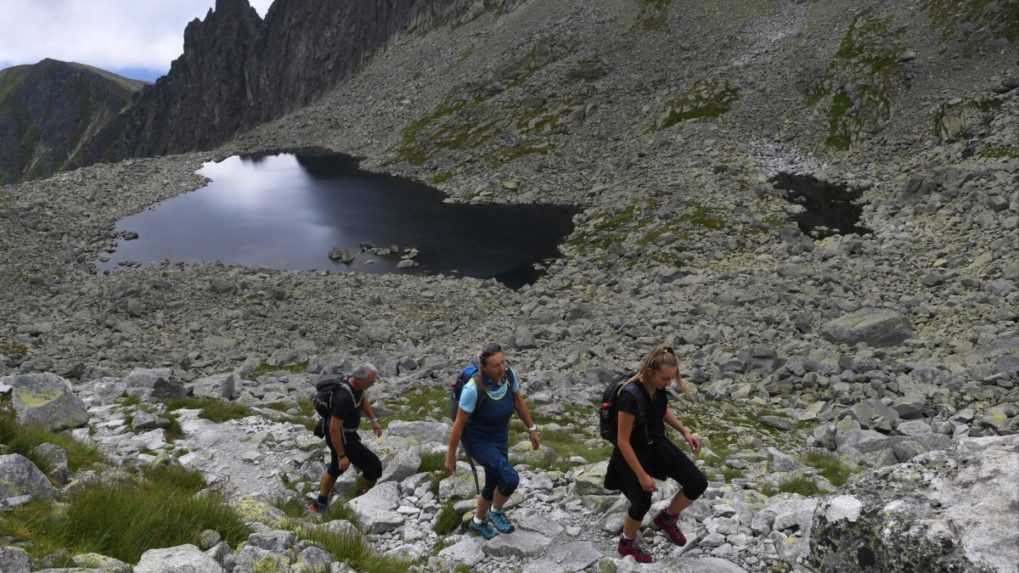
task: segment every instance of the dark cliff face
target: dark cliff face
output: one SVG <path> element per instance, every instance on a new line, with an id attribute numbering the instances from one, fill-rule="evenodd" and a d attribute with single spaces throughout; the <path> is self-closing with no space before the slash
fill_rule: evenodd
<path id="1" fill-rule="evenodd" d="M 185 31 L 184 54 L 173 62 L 170 72 L 141 94 L 136 103 L 95 137 L 75 160 L 77 166 L 135 156 L 145 156 L 213 148 L 238 132 L 306 105 L 340 82 L 350 77 L 364 61 L 396 34 L 420 24 L 458 16 L 470 7 L 472 0 L 276 0 L 263 21 L 245 0 L 219 0 L 203 21 L 193 20 Z"/>
<path id="2" fill-rule="evenodd" d="M 47 59 L 33 65 L 18 66 L 0 71 L 0 184 L 45 176 L 63 168 L 84 142 L 90 139 L 113 119 L 131 100 L 133 94 L 145 84 L 83 65 Z"/>

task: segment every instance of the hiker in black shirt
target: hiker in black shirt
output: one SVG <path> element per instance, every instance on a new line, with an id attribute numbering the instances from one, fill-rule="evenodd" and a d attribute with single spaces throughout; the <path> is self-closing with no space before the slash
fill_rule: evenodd
<path id="1" fill-rule="evenodd" d="M 343 384 L 343 387 L 333 392 L 332 405 L 332 415 L 323 421 L 326 429 L 325 440 L 331 455 L 330 463 L 321 481 L 319 498 L 308 508 L 315 513 L 324 513 L 328 507 L 329 497 L 337 479 L 352 464 L 359 470 L 370 488 L 381 475 L 382 467 L 379 458 L 362 443 L 357 432 L 363 412 L 367 416 L 376 435 L 381 436 L 382 428 L 375 417 L 369 401 L 364 395 L 365 391 L 378 380 L 377 370 L 371 365 L 360 366 Z"/>
<path id="2" fill-rule="evenodd" d="M 707 489 L 706 478 L 696 465 L 666 437 L 665 423 L 681 433 L 695 454 L 699 453 L 701 445 L 699 438 L 683 425 L 669 408 L 665 389 L 671 382 L 679 383 L 677 358 L 670 347 L 659 347 L 643 359 L 640 371 L 626 383 L 635 385 L 636 392 L 624 391 L 619 394 L 617 406 L 618 412 L 617 440 L 607 470 L 604 484 L 607 489 L 622 491 L 630 503 L 618 549 L 622 556 L 632 555 L 638 562 L 651 562 L 651 556 L 636 543 L 638 531 L 644 517 L 651 507 L 651 493 L 656 490 L 655 479 L 664 480 L 671 477 L 682 485 L 682 490 L 674 497 L 669 506 L 655 517 L 653 523 L 678 545 L 685 545 L 686 539 L 677 524 L 679 514 Z"/>

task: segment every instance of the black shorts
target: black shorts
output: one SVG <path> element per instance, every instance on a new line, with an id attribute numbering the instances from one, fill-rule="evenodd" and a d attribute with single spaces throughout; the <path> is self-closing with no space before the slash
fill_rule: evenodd
<path id="1" fill-rule="evenodd" d="M 657 480 L 673 479 L 682 486 L 684 495 L 690 500 L 694 500 L 701 496 L 707 487 L 707 480 L 703 473 L 676 445 L 666 438 L 661 438 L 657 443 L 644 450 L 635 452 L 644 470 Z M 635 519 L 642 519 L 650 508 L 651 502 L 651 493 L 643 490 L 637 477 L 628 465 L 617 447 L 613 451 L 606 474 L 604 485 L 607 489 L 621 491 L 631 503 L 629 514 Z"/>

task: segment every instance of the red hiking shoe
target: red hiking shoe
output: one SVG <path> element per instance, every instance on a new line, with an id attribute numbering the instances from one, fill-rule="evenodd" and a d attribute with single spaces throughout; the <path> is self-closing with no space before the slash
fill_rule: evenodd
<path id="1" fill-rule="evenodd" d="M 648 563 L 652 562 L 652 556 L 647 552 L 637 543 L 636 539 L 632 540 L 627 539 L 621 535 L 618 546 L 618 553 L 624 558 L 627 556 L 632 556 L 637 563 Z"/>
<path id="2" fill-rule="evenodd" d="M 665 532 L 672 542 L 679 546 L 684 546 L 688 541 L 677 525 L 678 519 L 678 515 L 670 516 L 664 509 L 654 518 L 653 523 L 656 527 Z"/>

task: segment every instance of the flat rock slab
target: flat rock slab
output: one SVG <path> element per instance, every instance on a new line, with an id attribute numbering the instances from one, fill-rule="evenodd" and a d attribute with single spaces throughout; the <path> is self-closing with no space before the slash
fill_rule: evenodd
<path id="1" fill-rule="evenodd" d="M 834 343 L 856 344 L 863 343 L 876 347 L 895 346 L 912 337 L 912 328 L 906 317 L 894 311 L 882 309 L 862 309 L 826 323 L 823 328 L 823 336 Z"/>
<path id="2" fill-rule="evenodd" d="M 153 549 L 145 552 L 134 569 L 135 573 L 223 573 L 222 567 L 213 559 L 193 545 L 188 544 L 169 548 Z"/>
<path id="3" fill-rule="evenodd" d="M 461 564 L 469 566 L 473 566 L 481 561 L 485 555 L 482 549 L 482 545 L 476 537 L 465 537 L 455 544 L 440 551 L 438 555 L 441 560 L 451 565 L 456 565 Z"/>
<path id="4" fill-rule="evenodd" d="M 573 573 L 584 570 L 603 557 L 603 555 L 594 544 L 586 541 L 581 541 L 565 544 L 559 544 L 552 548 L 541 558 L 526 565 L 522 573 Z"/>
<path id="5" fill-rule="evenodd" d="M 518 529 L 512 533 L 499 535 L 485 543 L 483 549 L 486 554 L 495 557 L 531 557 L 542 553 L 552 543 L 551 539 L 543 535 Z"/>

